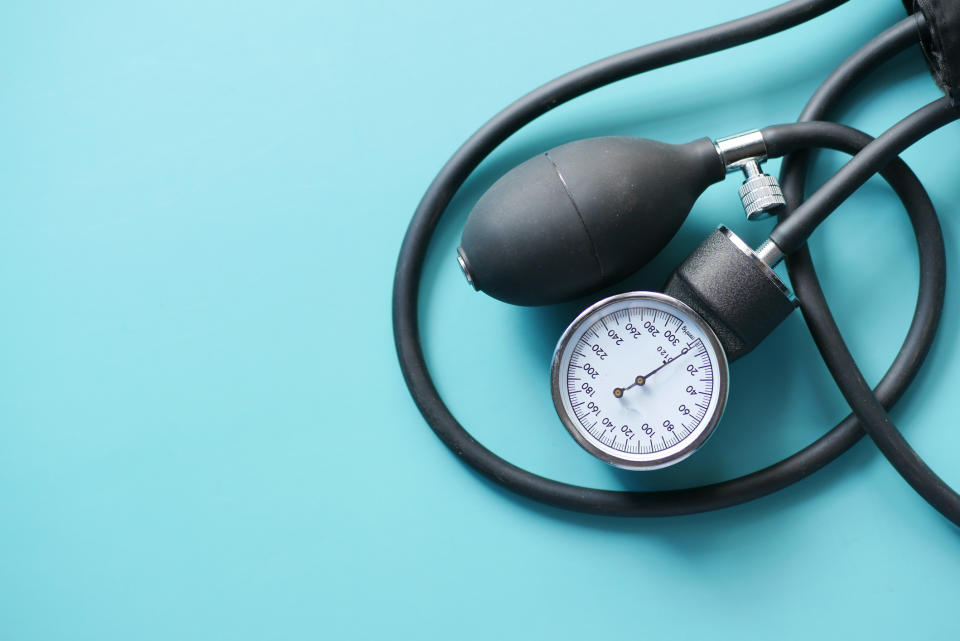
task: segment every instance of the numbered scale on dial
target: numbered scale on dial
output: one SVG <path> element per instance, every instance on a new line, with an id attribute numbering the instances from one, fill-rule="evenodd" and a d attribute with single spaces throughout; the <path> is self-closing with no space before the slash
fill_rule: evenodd
<path id="1" fill-rule="evenodd" d="M 701 447 L 718 423 L 726 401 L 728 384 L 727 358 L 713 330 L 695 311 L 673 297 L 653 292 L 633 292 L 604 299 L 582 312 L 563 334 L 554 354 L 551 379 L 554 403 L 561 420 L 579 444 L 595 456 L 618 467 L 639 470 L 657 469 L 679 462 Z"/>

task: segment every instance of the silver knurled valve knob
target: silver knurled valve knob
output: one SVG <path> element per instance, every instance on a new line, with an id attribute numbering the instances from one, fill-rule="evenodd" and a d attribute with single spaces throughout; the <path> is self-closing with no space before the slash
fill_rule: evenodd
<path id="1" fill-rule="evenodd" d="M 748 220 L 752 221 L 765 219 L 773 215 L 785 206 L 786 202 L 779 183 L 776 178 L 763 172 L 757 159 L 752 159 L 745 162 L 741 167 L 745 175 L 746 179 L 739 189 L 739 194 Z"/>

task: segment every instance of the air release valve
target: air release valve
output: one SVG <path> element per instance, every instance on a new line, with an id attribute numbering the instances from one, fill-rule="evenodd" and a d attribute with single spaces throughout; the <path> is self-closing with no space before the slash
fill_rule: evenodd
<path id="1" fill-rule="evenodd" d="M 757 160 L 750 160 L 742 166 L 746 179 L 739 189 L 739 193 L 747 219 L 751 221 L 764 219 L 776 214 L 785 207 L 786 203 L 778 180 L 774 177 L 763 172 Z"/>
<path id="2" fill-rule="evenodd" d="M 778 180 L 762 170 L 760 164 L 767 159 L 767 150 L 761 132 L 756 130 L 717 140 L 715 144 L 718 152 L 728 172 L 732 172 L 739 169 L 743 171 L 746 179 L 738 190 L 747 219 L 751 221 L 761 220 L 777 214 L 785 207 L 786 203 Z"/>

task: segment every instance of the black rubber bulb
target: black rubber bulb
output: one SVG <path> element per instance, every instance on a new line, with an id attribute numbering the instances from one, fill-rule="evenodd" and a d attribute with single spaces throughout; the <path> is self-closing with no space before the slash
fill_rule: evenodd
<path id="1" fill-rule="evenodd" d="M 500 300 L 519 305 L 540 305 L 557 303 L 590 293 L 630 275 L 651 260 L 673 237 L 706 187 L 725 178 L 725 168 L 712 141 L 706 138 L 680 145 L 627 137 L 601 137 L 571 142 L 532 158 L 503 175 L 482 197 L 469 215 L 458 252 L 461 265 L 474 287 Z"/>

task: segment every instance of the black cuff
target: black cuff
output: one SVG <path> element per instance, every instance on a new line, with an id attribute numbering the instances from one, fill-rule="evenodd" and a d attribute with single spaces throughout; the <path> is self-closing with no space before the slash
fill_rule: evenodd
<path id="1" fill-rule="evenodd" d="M 904 4 L 909 12 L 921 12 L 927 24 L 921 28 L 921 42 L 934 78 L 943 91 L 953 100 L 954 104 L 960 104 L 960 0 L 903 0 Z"/>

